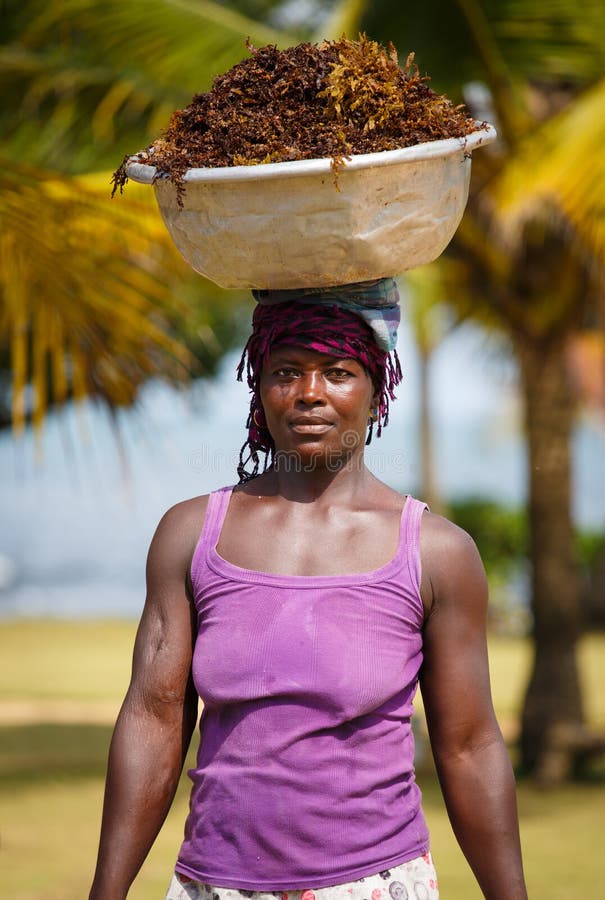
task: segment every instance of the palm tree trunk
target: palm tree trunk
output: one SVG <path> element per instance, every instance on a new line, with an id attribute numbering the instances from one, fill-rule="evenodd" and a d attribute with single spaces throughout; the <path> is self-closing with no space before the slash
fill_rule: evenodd
<path id="1" fill-rule="evenodd" d="M 528 340 L 517 345 L 522 375 L 528 445 L 531 585 L 534 653 L 533 667 L 523 706 L 521 728 L 521 766 L 544 784 L 560 782 L 571 774 L 578 736 L 583 731 L 584 719 L 576 653 L 576 645 L 580 630 L 580 580 L 574 556 L 571 514 L 571 451 L 574 405 L 560 344 L 551 342 L 549 346 Z"/>

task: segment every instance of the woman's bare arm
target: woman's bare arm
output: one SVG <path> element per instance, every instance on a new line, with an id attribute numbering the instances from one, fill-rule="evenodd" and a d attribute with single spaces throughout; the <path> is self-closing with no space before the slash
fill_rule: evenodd
<path id="1" fill-rule="evenodd" d="M 423 573 L 422 586 L 423 599 L 428 610 L 425 632 L 421 686 L 433 755 L 453 830 L 487 900 L 526 900 L 527 895 L 523 876 L 514 779 L 511 764 L 494 712 L 491 698 L 486 641 L 487 588 L 484 569 L 473 541 L 465 532 L 440 517 L 424 514 L 421 541 Z"/>
<path id="2" fill-rule="evenodd" d="M 191 679 L 191 663 L 195 632 L 194 608 L 188 590 L 188 570 L 205 511 L 205 498 L 180 504 L 168 511 L 159 524 L 150 547 L 147 564 L 147 598 L 135 642 L 131 682 L 116 724 L 110 748 L 98 861 L 89 900 L 123 900 L 154 841 L 172 802 L 197 717 L 197 697 Z"/>

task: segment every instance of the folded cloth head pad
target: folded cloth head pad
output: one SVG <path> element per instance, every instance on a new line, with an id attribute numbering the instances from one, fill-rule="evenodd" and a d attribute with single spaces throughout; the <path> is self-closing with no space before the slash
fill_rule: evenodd
<path id="1" fill-rule="evenodd" d="M 287 302 L 295 302 L 305 304 L 330 303 L 355 313 L 363 319 L 373 331 L 377 345 L 387 353 L 395 350 L 400 319 L 399 292 L 394 278 L 383 278 L 370 281 L 326 288 L 310 288 L 291 290 L 252 290 L 255 300 L 262 305 L 272 305 Z"/>

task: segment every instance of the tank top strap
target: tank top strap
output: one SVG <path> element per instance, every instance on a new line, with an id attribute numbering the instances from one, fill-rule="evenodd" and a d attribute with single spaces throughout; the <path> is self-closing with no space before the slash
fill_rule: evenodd
<path id="1" fill-rule="evenodd" d="M 426 503 L 408 495 L 402 513 L 400 536 L 401 543 L 405 551 L 409 573 L 415 588 L 420 593 L 421 576 L 420 531 L 423 512 L 429 508 Z"/>
<path id="2" fill-rule="evenodd" d="M 209 550 L 215 547 L 218 541 L 229 503 L 232 492 L 234 486 L 227 486 L 209 494 L 207 507 L 203 525 L 192 559 L 191 566 L 192 582 L 196 576 L 205 563 Z"/>

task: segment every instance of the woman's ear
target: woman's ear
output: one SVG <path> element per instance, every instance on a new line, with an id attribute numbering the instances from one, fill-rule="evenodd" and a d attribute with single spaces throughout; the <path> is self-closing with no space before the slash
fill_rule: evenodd
<path id="1" fill-rule="evenodd" d="M 371 404 L 369 412 L 369 422 L 377 422 L 379 413 L 380 393 L 377 391 L 375 391 L 372 396 L 371 400 Z"/>

